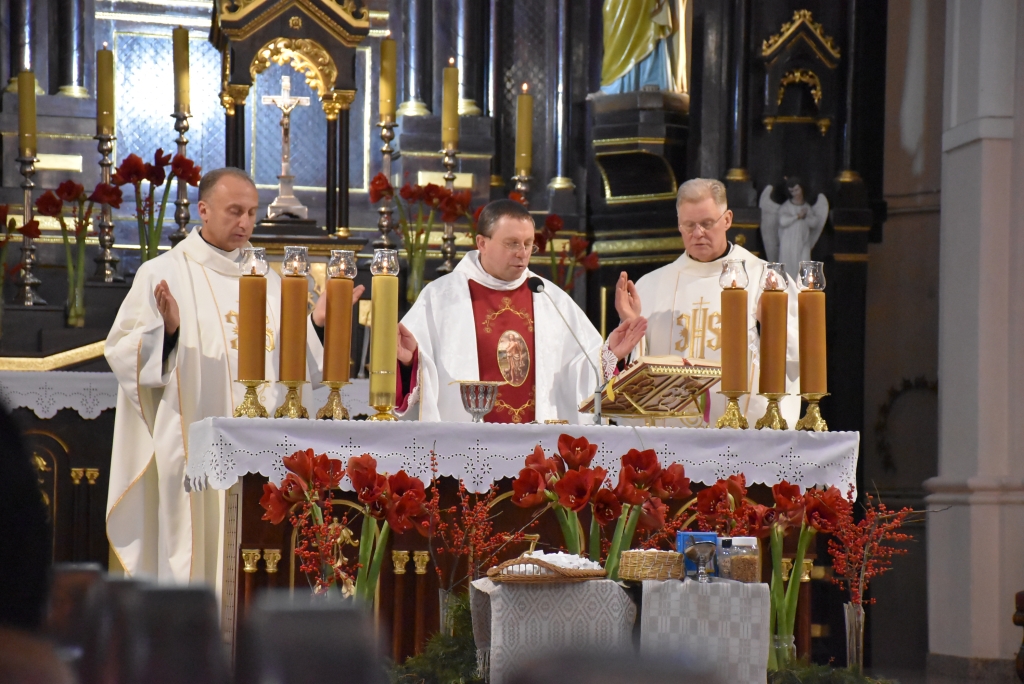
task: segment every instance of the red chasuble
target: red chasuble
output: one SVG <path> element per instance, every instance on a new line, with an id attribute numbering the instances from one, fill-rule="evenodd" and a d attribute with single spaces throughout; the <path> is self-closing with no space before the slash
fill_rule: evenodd
<path id="1" fill-rule="evenodd" d="M 499 389 L 494 410 L 484 417 L 484 422 L 507 423 L 529 423 L 535 419 L 535 363 L 533 297 L 525 281 L 519 288 L 509 291 L 496 291 L 470 280 L 469 285 L 475 323 L 480 381 L 503 381 L 507 383 Z"/>

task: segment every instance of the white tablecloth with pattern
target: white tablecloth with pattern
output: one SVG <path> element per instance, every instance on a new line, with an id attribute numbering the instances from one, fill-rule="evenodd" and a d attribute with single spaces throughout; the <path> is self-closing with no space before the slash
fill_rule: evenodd
<path id="1" fill-rule="evenodd" d="M 0 376 L 0 400 L 8 410 L 23 408 L 31 409 L 39 418 L 52 419 L 60 409 L 73 409 L 84 419 L 95 419 L 105 410 L 113 409 L 116 405 L 118 386 L 113 373 L 62 371 L 32 372 L 28 371 L 1 371 Z"/>
<path id="2" fill-rule="evenodd" d="M 378 460 L 380 470 L 393 473 L 401 469 L 426 481 L 430 479 L 430 451 L 436 454 L 439 474 L 462 479 L 471 492 L 484 492 L 498 479 L 516 476 L 538 443 L 549 453 L 555 451 L 560 433 L 583 436 L 599 446 L 594 462 L 615 474 L 620 470 L 620 457 L 630 449 L 655 449 L 664 465 L 680 461 L 690 479 L 707 484 L 736 473 L 744 473 L 748 483 L 776 484 L 784 479 L 803 487 L 833 484 L 845 493 L 855 478 L 860 433 L 736 430 L 653 427 L 484 424 L 400 421 L 392 422 L 211 418 L 191 424 L 186 477 L 191 488 L 227 489 L 248 473 L 261 473 L 277 483 L 285 476 L 281 458 L 303 448 L 344 460 L 368 452 Z"/>
<path id="3" fill-rule="evenodd" d="M 530 660 L 549 653 L 579 650 L 611 652 L 632 650 L 632 634 L 637 609 L 629 595 L 617 583 L 607 580 L 595 580 L 573 583 L 494 583 L 486 578 L 472 582 L 470 594 L 474 636 L 482 669 L 489 674 L 489 684 L 503 684 L 517 669 Z"/>
<path id="4" fill-rule="evenodd" d="M 685 653 L 712 666 L 721 681 L 733 684 L 765 684 L 770 638 L 770 601 L 768 584 L 759 583 L 746 584 L 727 580 L 718 580 L 709 584 L 701 584 L 695 581 L 644 581 L 641 611 L 641 653 Z"/>

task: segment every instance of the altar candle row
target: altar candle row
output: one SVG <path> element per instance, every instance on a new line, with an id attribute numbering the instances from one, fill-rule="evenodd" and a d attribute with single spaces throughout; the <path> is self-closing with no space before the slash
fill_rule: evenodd
<path id="1" fill-rule="evenodd" d="M 825 331 L 825 309 L 824 280 L 821 262 L 801 262 L 798 301 L 800 374 L 800 394 L 827 394 L 827 357 Z M 759 392 L 763 394 L 786 394 L 786 375 L 789 295 L 787 291 L 787 279 L 782 264 L 767 264 L 761 282 L 760 305 L 760 353 Z M 748 277 L 742 260 L 730 260 L 724 263 L 721 279 L 722 372 L 721 391 L 744 393 L 749 391 L 747 364 L 748 338 Z"/>
<path id="2" fill-rule="evenodd" d="M 239 280 L 238 342 L 238 381 L 265 380 L 266 339 L 272 333 L 267 316 L 267 265 L 264 248 L 247 248 L 241 267 L 242 274 Z M 308 279 L 309 270 L 305 247 L 286 247 L 281 277 L 278 380 L 306 382 L 306 338 L 309 294 Z M 326 316 L 324 327 L 323 381 L 328 382 L 348 382 L 350 371 L 353 279 L 356 273 L 354 253 L 343 250 L 333 250 L 324 292 L 327 299 Z"/>

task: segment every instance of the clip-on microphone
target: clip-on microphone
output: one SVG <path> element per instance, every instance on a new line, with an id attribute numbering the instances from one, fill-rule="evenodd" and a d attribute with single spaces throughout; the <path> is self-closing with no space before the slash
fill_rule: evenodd
<path id="1" fill-rule="evenodd" d="M 603 392 L 609 381 L 601 382 L 603 374 L 593 362 L 589 356 L 589 354 L 577 337 L 574 331 L 550 295 L 546 292 L 543 280 L 536 276 L 532 276 L 527 279 L 528 288 L 534 293 L 543 293 L 548 299 L 588 361 L 598 377 L 599 384 L 594 393 L 594 422 L 598 425 L 602 424 L 601 401 Z"/>

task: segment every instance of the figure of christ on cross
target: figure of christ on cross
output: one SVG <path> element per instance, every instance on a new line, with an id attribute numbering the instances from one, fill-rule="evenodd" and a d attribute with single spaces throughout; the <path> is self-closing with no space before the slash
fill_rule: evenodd
<path id="1" fill-rule="evenodd" d="M 308 209 L 294 196 L 293 187 L 294 177 L 291 173 L 290 166 L 290 114 L 298 106 L 307 106 L 311 103 L 308 97 L 291 97 L 290 76 L 281 76 L 281 95 L 263 96 L 261 101 L 262 105 L 274 105 L 282 111 L 281 123 L 282 149 L 281 173 L 278 177 L 279 181 L 279 194 L 268 208 L 268 218 L 272 219 L 283 214 L 289 214 L 298 218 L 304 219 L 308 218 Z"/>

